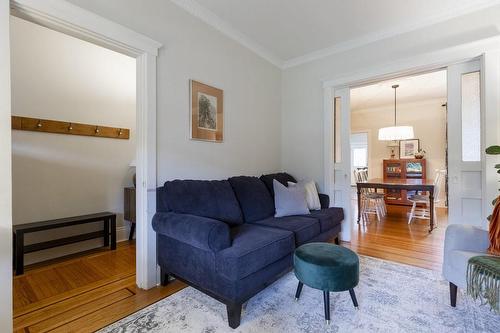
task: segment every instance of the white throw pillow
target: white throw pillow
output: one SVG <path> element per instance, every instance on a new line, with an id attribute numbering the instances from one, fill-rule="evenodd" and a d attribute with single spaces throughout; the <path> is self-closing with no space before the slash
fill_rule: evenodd
<path id="1" fill-rule="evenodd" d="M 316 186 L 315 182 L 311 180 L 307 182 L 303 181 L 299 181 L 298 183 L 288 182 L 288 186 L 290 187 L 294 187 L 298 186 L 304 188 L 305 196 L 306 201 L 309 209 L 312 210 L 319 210 L 321 209 L 321 205 L 318 192 Z"/>

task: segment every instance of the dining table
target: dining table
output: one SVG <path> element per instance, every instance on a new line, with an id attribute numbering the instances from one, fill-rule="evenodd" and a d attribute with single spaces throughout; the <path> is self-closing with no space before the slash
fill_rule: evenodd
<path id="1" fill-rule="evenodd" d="M 361 195 L 362 189 L 386 189 L 403 190 L 412 191 L 429 192 L 429 211 L 431 212 L 429 218 L 429 234 L 434 228 L 434 191 L 435 185 L 433 179 L 400 179 L 396 178 L 392 179 L 376 178 L 365 181 L 357 182 L 358 215 L 358 223 L 360 222 L 361 214 Z"/>

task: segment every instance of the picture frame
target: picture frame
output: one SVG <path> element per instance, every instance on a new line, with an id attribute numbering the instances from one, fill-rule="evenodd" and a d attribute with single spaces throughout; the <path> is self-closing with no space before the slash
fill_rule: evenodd
<path id="1" fill-rule="evenodd" d="M 214 142 L 223 142 L 224 121 L 223 104 L 223 90 L 214 87 L 194 80 L 190 80 L 190 138 L 193 140 L 198 140 Z"/>
<path id="2" fill-rule="evenodd" d="M 400 159 L 414 159 L 415 155 L 418 151 L 420 147 L 419 146 L 419 139 L 411 139 L 409 140 L 400 140 L 399 145 L 400 155 Z"/>

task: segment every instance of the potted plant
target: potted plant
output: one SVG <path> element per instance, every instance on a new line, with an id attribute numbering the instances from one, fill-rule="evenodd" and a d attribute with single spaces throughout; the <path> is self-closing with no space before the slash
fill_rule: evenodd
<path id="1" fill-rule="evenodd" d="M 426 151 L 420 148 L 419 148 L 415 154 L 416 155 L 414 155 L 416 159 L 423 159 L 425 157 Z"/>
<path id="2" fill-rule="evenodd" d="M 488 147 L 486 150 L 486 154 L 491 155 L 499 155 L 500 153 L 500 146 L 496 145 L 495 145 Z M 496 164 L 495 167 L 497 169 L 497 173 L 499 173 L 500 175 L 500 164 Z M 495 205 L 496 201 L 498 198 L 497 196 L 492 202 L 493 205 Z M 491 216 L 492 215 L 488 216 L 488 220 L 490 220 Z"/>

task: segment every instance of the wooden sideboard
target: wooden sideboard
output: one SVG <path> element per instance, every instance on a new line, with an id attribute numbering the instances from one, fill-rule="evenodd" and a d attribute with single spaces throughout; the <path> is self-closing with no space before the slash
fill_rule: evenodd
<path id="1" fill-rule="evenodd" d="M 395 180 L 418 179 L 426 179 L 426 159 L 387 159 L 383 161 L 383 180 Z M 387 189 L 385 192 L 385 198 L 386 204 L 407 205 L 413 205 L 408 199 L 408 196 L 412 194 L 413 191 L 394 189 Z"/>

